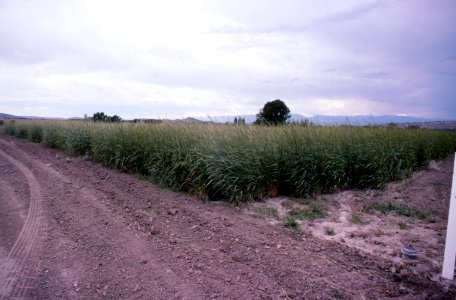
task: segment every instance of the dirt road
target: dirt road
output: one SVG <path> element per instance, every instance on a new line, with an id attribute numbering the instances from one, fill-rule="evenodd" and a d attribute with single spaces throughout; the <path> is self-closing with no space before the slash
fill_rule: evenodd
<path id="1" fill-rule="evenodd" d="M 379 298 L 422 299 L 426 298 L 453 299 L 456 295 L 453 287 L 412 274 L 397 274 L 388 269 L 388 262 L 333 241 L 318 238 L 306 232 L 296 233 L 280 224 L 272 225 L 260 218 L 244 213 L 237 208 L 224 203 L 213 202 L 207 203 L 195 197 L 165 190 L 127 174 L 112 170 L 77 157 L 70 157 L 63 152 L 0 134 L 0 299 L 267 299 L 372 299 Z"/>

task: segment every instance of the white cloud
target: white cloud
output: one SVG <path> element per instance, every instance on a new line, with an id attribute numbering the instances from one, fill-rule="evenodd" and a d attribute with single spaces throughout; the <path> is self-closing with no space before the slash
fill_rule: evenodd
<path id="1" fill-rule="evenodd" d="M 4 2 L 0 3 L 0 111 L 19 115 L 33 107 L 36 115 L 55 115 L 69 117 L 102 110 L 128 119 L 142 115 L 170 117 L 257 113 L 266 101 L 279 98 L 285 101 L 293 111 L 306 114 L 414 114 L 424 116 L 456 116 L 456 108 L 453 100 L 455 64 L 449 62 L 456 51 L 455 35 L 456 4 L 450 0 L 431 3 L 422 0 L 415 3 L 388 1 L 264 1 L 261 6 L 255 2 L 211 1 L 99 1 L 30 1 Z"/>

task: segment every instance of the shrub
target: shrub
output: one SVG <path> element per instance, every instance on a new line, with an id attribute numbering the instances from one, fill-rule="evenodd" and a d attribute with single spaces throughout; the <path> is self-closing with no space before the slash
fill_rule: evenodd
<path id="1" fill-rule="evenodd" d="M 22 125 L 18 125 L 17 131 L 16 129 L 15 131 L 15 135 L 20 138 L 28 138 L 29 134 L 28 133 L 28 128 Z"/>
<path id="2" fill-rule="evenodd" d="M 74 127 L 76 128 L 71 128 L 67 131 L 66 136 L 66 148 L 70 154 L 77 155 L 86 155 L 90 156 L 92 148 L 92 138 L 88 129 L 79 127 Z"/>
<path id="3" fill-rule="evenodd" d="M 65 137 L 61 130 L 57 128 L 53 127 L 46 127 L 43 134 L 43 140 L 42 142 L 46 145 L 52 148 L 65 149 L 66 144 L 65 143 Z"/>
<path id="4" fill-rule="evenodd" d="M 29 130 L 29 138 L 32 142 L 39 143 L 42 141 L 43 135 L 43 128 L 39 125 L 32 125 Z"/>

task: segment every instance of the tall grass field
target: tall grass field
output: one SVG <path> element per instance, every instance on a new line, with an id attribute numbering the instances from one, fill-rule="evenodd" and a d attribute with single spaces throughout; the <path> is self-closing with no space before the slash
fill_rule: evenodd
<path id="1" fill-rule="evenodd" d="M 443 158 L 456 151 L 456 133 L 422 129 L 411 129 L 388 127 L 308 127 L 296 125 L 272 126 L 146 124 L 114 124 L 86 122 L 34 122 L 8 123 L 5 127 L 5 133 L 63 150 L 70 154 L 79 155 L 111 167 L 150 178 L 154 182 L 181 191 L 193 193 L 211 199 L 221 199 L 235 202 L 260 198 L 266 196 L 285 195 L 299 197 L 304 197 L 314 193 L 329 192 L 350 188 L 381 188 L 388 182 L 408 175 L 415 170 L 426 166 L 430 160 Z"/>

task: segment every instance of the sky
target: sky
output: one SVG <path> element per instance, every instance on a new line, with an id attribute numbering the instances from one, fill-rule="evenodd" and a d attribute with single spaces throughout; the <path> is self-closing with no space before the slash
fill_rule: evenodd
<path id="1" fill-rule="evenodd" d="M 112 0 L 0 0 L 0 112 L 23 116 L 80 117 L 101 111 L 109 115 L 117 114 L 125 119 L 142 118 L 174 118 L 257 114 L 267 101 L 279 99 L 285 102 L 292 112 L 304 115 L 402 115 L 456 120 L 456 0 L 371 1 L 249 0 L 188 0 L 184 1 Z"/>

